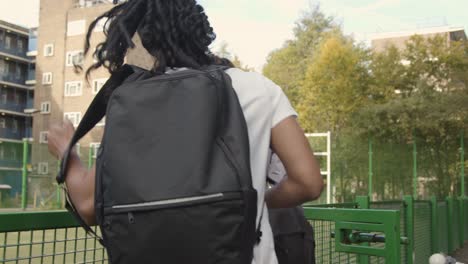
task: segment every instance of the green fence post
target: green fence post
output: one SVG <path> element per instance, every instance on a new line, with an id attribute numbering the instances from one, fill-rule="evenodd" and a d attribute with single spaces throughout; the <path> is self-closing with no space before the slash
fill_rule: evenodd
<path id="1" fill-rule="evenodd" d="M 88 168 L 90 169 L 92 167 L 93 163 L 93 148 L 91 147 L 89 148 L 88 159 Z"/>
<path id="2" fill-rule="evenodd" d="M 465 213 L 465 209 L 464 200 L 466 196 L 465 195 L 465 176 L 464 169 L 465 165 L 464 150 L 464 132 L 462 129 L 460 137 L 460 163 L 461 169 L 460 171 L 461 183 L 460 204 L 459 202 L 460 212 L 460 232 L 460 246 L 463 246 L 465 240 L 468 240 L 468 237 L 464 237 L 466 236 L 465 231 L 465 221 L 468 221 L 467 217 L 468 217 Z"/>
<path id="3" fill-rule="evenodd" d="M 418 182 L 417 177 L 418 179 L 417 170 L 417 145 L 416 138 L 414 130 L 413 131 L 413 195 L 414 199 L 417 199 L 418 195 L 417 189 L 418 187 Z"/>
<path id="4" fill-rule="evenodd" d="M 431 253 L 435 253 L 440 252 L 439 238 L 438 233 L 438 215 L 437 206 L 438 208 L 437 200 L 436 196 L 431 196 L 430 203 L 431 201 L 431 246 L 432 248 Z"/>
<path id="5" fill-rule="evenodd" d="M 356 198 L 356 202 L 358 205 L 360 209 L 369 209 L 370 205 L 370 200 L 369 196 L 357 196 Z M 357 255 L 357 263 L 362 264 L 369 264 L 369 256 L 365 255 Z M 361 244 L 369 246 L 369 243 L 365 242 L 367 243 L 363 243 Z"/>
<path id="6" fill-rule="evenodd" d="M 54 183 L 56 184 L 56 200 L 57 208 L 61 208 L 61 189 L 59 184 L 58 183 Z M 57 162 L 57 172 L 58 174 L 60 169 L 61 163 L 61 162 L 59 159 Z"/>
<path id="7" fill-rule="evenodd" d="M 459 240 L 457 241 L 458 245 L 458 249 L 459 248 L 463 247 L 464 243 L 464 231 L 465 233 L 464 226 L 465 225 L 464 218 L 464 201 L 463 197 L 459 197 L 456 201 L 458 204 L 458 211 L 459 215 L 458 230 L 459 234 L 458 236 Z"/>
<path id="8" fill-rule="evenodd" d="M 453 222 L 454 206 L 454 202 L 452 197 L 447 197 L 447 202 L 448 208 L 447 213 L 448 237 L 448 252 L 449 254 L 453 252 L 455 247 L 453 238 L 454 236 L 454 229 Z"/>
<path id="9" fill-rule="evenodd" d="M 28 139 L 24 137 L 23 142 L 23 150 L 22 169 L 22 185 L 21 202 L 21 206 L 22 210 L 25 210 L 27 206 L 27 172 L 28 152 Z"/>
<path id="10" fill-rule="evenodd" d="M 463 198 L 466 197 L 465 194 L 465 175 L 464 170 L 465 166 L 464 149 L 464 131 L 462 130 L 460 138 L 460 157 L 461 169 L 460 173 L 461 181 L 461 195 L 459 195 Z"/>
<path id="11" fill-rule="evenodd" d="M 404 197 L 405 211 L 406 209 L 405 217 L 405 221 L 406 235 L 408 238 L 408 243 L 406 248 L 407 264 L 413 264 L 415 259 L 415 255 L 414 248 L 415 243 L 414 238 L 415 240 L 414 229 L 414 200 L 413 196 L 409 195 L 405 195 Z"/>
<path id="12" fill-rule="evenodd" d="M 369 169 L 368 174 L 369 178 L 368 183 L 368 196 L 371 197 L 372 197 L 373 176 L 373 154 L 372 143 L 372 139 L 373 138 L 369 137 Z"/>

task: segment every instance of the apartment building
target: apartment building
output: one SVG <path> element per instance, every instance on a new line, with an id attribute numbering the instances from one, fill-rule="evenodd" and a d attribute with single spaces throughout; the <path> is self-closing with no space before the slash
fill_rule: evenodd
<path id="1" fill-rule="evenodd" d="M 77 126 L 93 98 L 108 78 L 107 70 L 101 69 L 94 72 L 88 81 L 85 77 L 85 71 L 94 61 L 92 53 L 83 58 L 83 49 L 87 30 L 91 22 L 97 17 L 112 7 L 111 1 L 103 0 L 40 0 L 40 9 L 38 39 L 38 50 L 36 71 L 37 87 L 34 102 L 34 107 L 38 113 L 34 115 L 33 136 L 34 142 L 46 144 L 49 125 L 53 122 L 59 122 L 66 118 Z M 102 136 L 104 121 L 79 143 L 81 147 L 98 146 Z M 105 21 L 101 21 L 94 31 L 91 46 L 94 47 L 104 39 L 103 29 Z M 76 71 L 74 65 L 80 65 L 85 69 L 81 72 Z"/>
<path id="2" fill-rule="evenodd" d="M 371 45 L 373 49 L 378 52 L 385 50 L 387 47 L 392 45 L 400 49 L 404 49 L 407 41 L 414 35 L 419 35 L 424 37 L 429 38 L 442 35 L 446 38 L 448 43 L 461 40 L 466 40 L 467 38 L 465 31 L 463 27 L 456 27 L 445 26 L 439 27 L 424 28 L 416 30 L 405 31 L 395 32 L 379 33 L 371 36 Z"/>
<path id="3" fill-rule="evenodd" d="M 34 52 L 27 52 L 35 49 L 36 35 L 36 31 L 4 21 L 0 21 L 0 185 L 10 190 L 10 195 L 14 196 L 21 192 L 21 173 L 23 154 L 23 139 L 31 137 L 32 121 L 31 116 L 24 111 L 33 107 L 35 59 Z"/>

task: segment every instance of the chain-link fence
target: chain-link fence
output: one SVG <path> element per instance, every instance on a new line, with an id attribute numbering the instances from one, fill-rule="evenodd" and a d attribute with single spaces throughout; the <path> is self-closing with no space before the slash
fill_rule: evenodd
<path id="1" fill-rule="evenodd" d="M 369 195 L 375 201 L 382 201 L 400 199 L 406 194 L 412 194 L 418 199 L 428 199 L 433 195 L 441 199 L 449 195 L 456 197 L 462 196 L 462 191 L 468 189 L 468 181 L 464 180 L 464 187 L 462 187 L 463 168 L 467 169 L 468 164 L 465 160 L 463 143 L 468 140 L 466 133 L 455 132 L 442 138 L 432 138 L 415 135 L 410 139 L 383 139 L 373 138 L 371 134 L 366 138 L 354 136 L 350 133 L 331 134 L 331 179 L 333 202 L 342 202 L 353 201 L 356 196 L 363 195 Z M 312 147 L 318 153 L 327 151 L 326 139 L 318 137 L 308 137 Z M 327 160 L 326 156 L 316 156 L 320 161 L 322 170 L 325 170 Z"/>

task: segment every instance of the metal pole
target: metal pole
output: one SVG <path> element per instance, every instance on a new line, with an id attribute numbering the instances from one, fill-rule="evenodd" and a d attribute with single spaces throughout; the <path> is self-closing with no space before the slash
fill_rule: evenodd
<path id="1" fill-rule="evenodd" d="M 331 133 L 329 130 L 327 133 L 327 203 L 331 203 Z"/>
<path id="2" fill-rule="evenodd" d="M 368 196 L 371 197 L 372 197 L 373 189 L 372 191 L 373 181 L 372 183 L 373 177 L 373 154 L 372 143 L 372 139 L 373 138 L 369 137 L 369 170 L 368 174 L 369 178 L 368 183 Z"/>
<path id="3" fill-rule="evenodd" d="M 414 130 L 413 131 L 413 195 L 414 199 L 417 199 L 418 195 L 417 189 L 418 185 L 417 178 L 418 178 L 417 171 L 417 147 L 416 138 Z"/>
<path id="4" fill-rule="evenodd" d="M 27 206 L 27 172 L 28 152 L 28 139 L 24 137 L 23 142 L 23 150 L 22 169 L 22 186 L 21 203 L 21 207 L 24 211 L 25 210 Z"/>
<path id="5" fill-rule="evenodd" d="M 466 197 L 465 194 L 465 176 L 464 169 L 465 165 L 464 150 L 464 132 L 462 129 L 460 139 L 460 156 L 461 170 L 460 174 L 461 180 L 461 195 L 459 195 L 463 198 Z"/>

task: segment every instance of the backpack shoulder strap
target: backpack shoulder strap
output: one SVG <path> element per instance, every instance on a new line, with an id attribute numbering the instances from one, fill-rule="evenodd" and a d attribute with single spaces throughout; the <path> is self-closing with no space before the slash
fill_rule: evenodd
<path id="1" fill-rule="evenodd" d="M 105 116 L 109 95 L 131 75 L 135 72 L 135 68 L 132 66 L 124 64 L 118 72 L 114 73 L 104 85 L 91 103 L 83 118 L 77 128 L 62 159 L 59 172 L 56 179 L 59 184 L 63 184 L 66 178 L 69 158 L 72 150 L 76 143 L 85 135 Z M 63 187 L 66 197 L 66 209 L 71 212 L 81 226 L 90 234 L 99 240 L 102 245 L 103 241 L 91 227 L 86 224 L 77 211 L 70 197 L 66 186 Z"/>
<path id="2" fill-rule="evenodd" d="M 67 168 L 68 168 L 68 161 L 71 151 L 77 142 L 84 136 L 105 116 L 109 95 L 129 77 L 134 71 L 133 67 L 129 65 L 123 65 L 119 71 L 113 74 L 100 90 L 91 103 L 77 128 L 61 161 L 60 170 L 56 179 L 59 184 L 61 184 L 65 181 Z"/>

